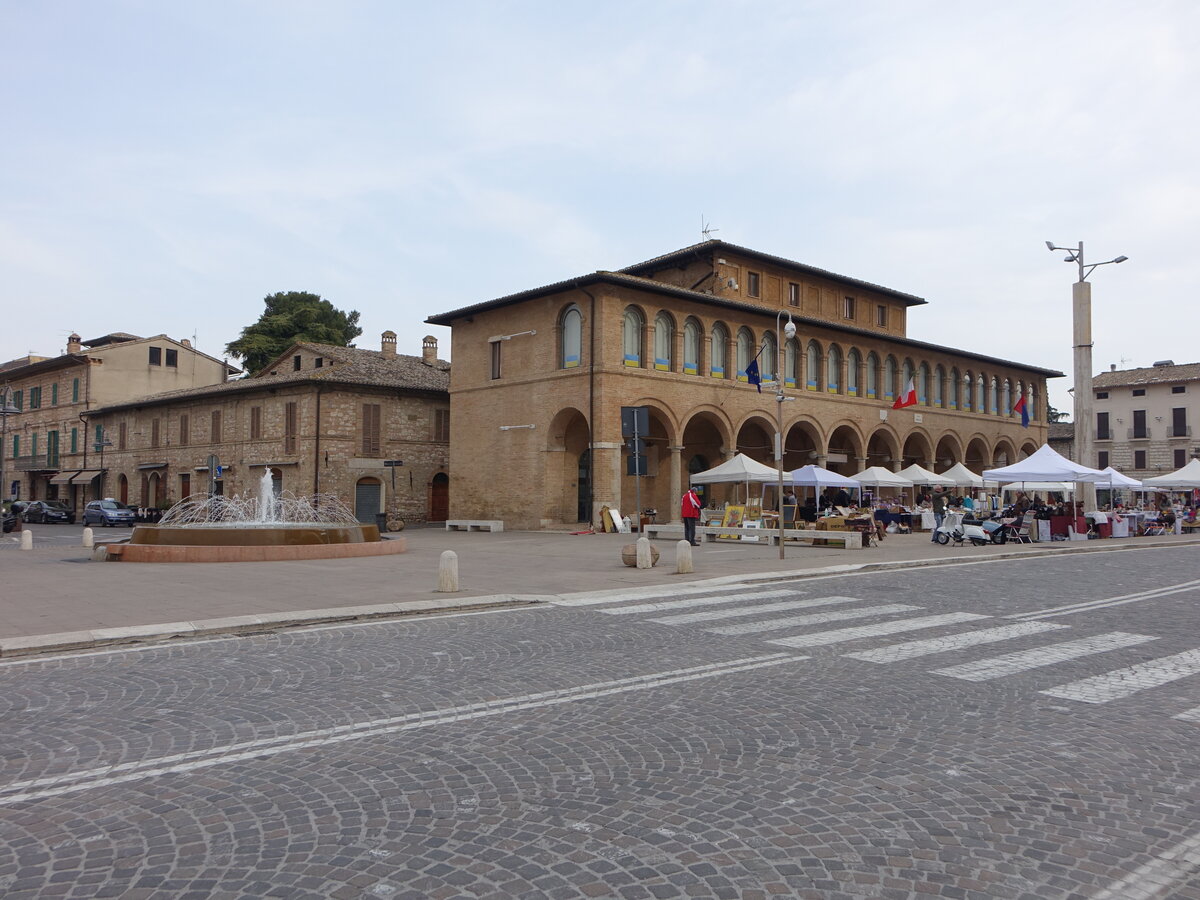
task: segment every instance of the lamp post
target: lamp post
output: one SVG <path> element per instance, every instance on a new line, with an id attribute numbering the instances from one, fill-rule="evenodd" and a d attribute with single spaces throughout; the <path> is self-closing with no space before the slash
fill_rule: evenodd
<path id="1" fill-rule="evenodd" d="M 5 479 L 4 456 L 7 444 L 7 419 L 9 415 L 16 414 L 22 411 L 11 403 L 11 392 L 9 386 L 5 385 L 0 391 L 0 501 L 8 497 L 10 493 L 9 488 Z"/>
<path id="2" fill-rule="evenodd" d="M 111 440 L 108 438 L 106 430 L 102 426 L 99 437 L 95 444 L 95 448 L 100 454 L 100 463 L 101 467 L 100 474 L 99 497 L 96 499 L 102 499 L 104 496 L 104 490 L 106 478 L 106 471 L 104 465 L 104 454 L 105 448 L 113 446 Z"/>
<path id="3" fill-rule="evenodd" d="M 784 446 L 783 423 L 783 402 L 788 399 L 784 394 L 784 354 L 785 341 L 793 338 L 797 330 L 789 311 L 787 324 L 781 327 L 781 318 L 784 310 L 780 309 L 777 315 L 776 338 L 777 342 L 776 378 L 775 384 L 776 392 L 775 397 L 777 405 L 777 429 L 775 441 L 775 454 L 778 474 L 777 493 L 779 537 L 779 559 L 785 559 L 784 533 L 785 529 L 783 493 L 783 450 Z"/>
<path id="4" fill-rule="evenodd" d="M 1078 264 L 1078 280 L 1072 288 L 1074 393 L 1073 418 L 1076 461 L 1094 469 L 1094 447 L 1092 426 L 1094 394 L 1092 384 L 1091 284 L 1086 280 L 1093 270 L 1102 265 L 1123 263 L 1129 258 L 1123 255 L 1100 263 L 1085 264 L 1083 241 L 1076 247 L 1063 247 L 1046 240 L 1046 247 L 1053 252 L 1063 251 L 1068 254 L 1063 261 Z M 1095 508 L 1095 485 L 1088 482 L 1084 487 L 1084 503 L 1087 508 Z"/>

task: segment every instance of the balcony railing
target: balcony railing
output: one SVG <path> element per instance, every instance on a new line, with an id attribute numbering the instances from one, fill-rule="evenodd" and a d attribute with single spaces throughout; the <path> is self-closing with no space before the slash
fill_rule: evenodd
<path id="1" fill-rule="evenodd" d="M 16 471 L 41 471 L 51 469 L 57 469 L 57 456 L 50 456 L 46 454 L 30 455 L 18 457 L 11 460 L 12 468 Z"/>
<path id="2" fill-rule="evenodd" d="M 1191 426 L 1181 426 L 1173 425 L 1167 427 L 1167 436 L 1171 438 L 1178 438 L 1191 437 L 1192 433 Z"/>
<path id="3" fill-rule="evenodd" d="M 1113 435 L 1111 429 L 1098 429 L 1096 435 L 1096 440 L 1102 441 L 1113 440 Z"/>

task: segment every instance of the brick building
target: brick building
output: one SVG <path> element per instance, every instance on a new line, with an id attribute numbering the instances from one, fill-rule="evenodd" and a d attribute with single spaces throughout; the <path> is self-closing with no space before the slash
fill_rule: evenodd
<path id="1" fill-rule="evenodd" d="M 207 492 L 212 478 L 217 493 L 233 494 L 254 491 L 268 469 L 277 490 L 296 494 L 333 493 L 353 508 L 361 521 L 374 522 L 377 513 L 410 522 L 445 519 L 448 502 L 449 364 L 437 359 L 437 339 L 425 337 L 421 357 L 397 354 L 395 333 L 387 331 L 378 351 L 298 342 L 256 376 L 202 388 L 174 391 L 107 405 L 94 411 L 90 420 L 112 442 L 105 455 L 104 493 L 134 506 L 164 507 L 194 493 Z M 208 466 L 214 454 L 220 467 L 220 476 Z"/>
<path id="2" fill-rule="evenodd" d="M 125 333 L 113 333 L 83 342 L 76 333 L 69 336 L 66 352 L 56 357 L 24 357 L 0 365 L 0 393 L 6 393 L 17 412 L 4 417 L 4 472 L 2 493 L 5 499 L 64 499 L 75 507 L 98 495 L 100 466 L 94 449 L 95 435 L 87 432 L 87 416 L 98 406 L 158 392 L 219 384 L 240 370 L 194 349 L 188 340 L 176 340 L 161 334 L 147 338 Z"/>
<path id="3" fill-rule="evenodd" d="M 633 511 L 638 484 L 629 474 L 620 425 L 621 406 L 648 406 L 647 475 L 640 484 L 642 505 L 675 520 L 687 477 L 742 452 L 773 466 L 777 416 L 783 419 L 784 464 L 787 470 L 813 461 L 848 475 L 874 464 L 896 469 L 915 462 L 940 471 L 959 461 L 976 470 L 1017 461 L 1046 440 L 1045 380 L 1061 372 L 913 340 L 907 336 L 909 310 L 926 303 L 919 297 L 712 239 L 618 271 L 602 271 L 429 317 L 427 322 L 452 327 L 451 427 L 455 435 L 450 461 L 456 479 L 450 510 L 452 518 L 504 519 L 510 526 L 536 528 L 596 520 L 600 505 Z M 763 346 L 758 361 L 766 382 L 781 368 L 785 402 L 776 404 L 774 388 L 758 393 L 746 369 Z M 893 411 L 892 402 L 912 377 L 919 405 Z M 1033 418 L 1027 429 L 1010 410 L 1025 395 Z M 794 320 L 799 332 L 780 346 L 779 326 L 785 317 Z"/>

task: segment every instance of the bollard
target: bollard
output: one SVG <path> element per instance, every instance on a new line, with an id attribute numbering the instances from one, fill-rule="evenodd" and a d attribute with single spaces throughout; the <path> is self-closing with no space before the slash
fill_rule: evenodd
<path id="1" fill-rule="evenodd" d="M 680 540 L 677 544 L 677 574 L 688 574 L 694 572 L 692 546 L 687 540 Z"/>
<path id="2" fill-rule="evenodd" d="M 444 551 L 440 557 L 438 577 L 438 592 L 459 592 L 459 584 L 457 554 L 453 551 Z"/>
<path id="3" fill-rule="evenodd" d="M 647 537 L 643 536 L 636 541 L 637 568 L 642 569 L 647 569 L 652 567 L 653 563 L 650 544 Z"/>
<path id="4" fill-rule="evenodd" d="M 27 529 L 22 529 L 20 537 L 20 550 L 31 550 L 33 547 L 33 532 Z"/>
<path id="5" fill-rule="evenodd" d="M 82 532 L 82 546 L 85 548 L 92 548 L 94 545 L 94 534 L 91 527 L 85 527 Z"/>

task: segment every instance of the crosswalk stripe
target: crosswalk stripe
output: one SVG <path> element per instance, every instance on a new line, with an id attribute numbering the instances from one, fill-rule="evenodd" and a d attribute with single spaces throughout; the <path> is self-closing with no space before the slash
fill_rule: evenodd
<path id="1" fill-rule="evenodd" d="M 739 594 L 725 594 L 692 598 L 684 600 L 662 601 L 602 609 L 596 611 L 611 615 L 634 614 L 740 602 L 754 600 L 796 596 L 799 592 L 792 590 L 770 590 Z"/>
<path id="2" fill-rule="evenodd" d="M 992 617 L 980 614 L 964 613 L 951 613 L 910 619 L 905 619 L 868 626 L 859 626 L 771 640 L 767 643 L 793 648 L 818 646 L 922 629 L 983 619 Z"/>
<path id="3" fill-rule="evenodd" d="M 901 612 L 908 612 L 922 608 L 898 603 L 879 606 L 843 611 L 831 612 L 764 620 L 709 629 L 708 633 L 723 635 L 740 635 L 820 623 L 850 620 Z"/>
<path id="4" fill-rule="evenodd" d="M 869 662 L 886 664 L 928 655 L 952 651 L 983 644 L 999 642 L 1029 635 L 1069 627 L 1050 623 L 1032 622 L 961 633 L 942 637 L 905 642 L 869 650 L 847 653 L 843 656 Z"/>
<path id="5" fill-rule="evenodd" d="M 863 602 L 858 598 L 839 596 L 791 601 L 728 609 L 655 618 L 649 620 L 657 623 L 674 625 L 779 612 L 792 609 L 811 608 L 857 602 Z"/>
<path id="6" fill-rule="evenodd" d="M 1096 704 L 1124 698 L 1146 689 L 1156 687 L 1200 672 L 1200 650 L 1190 650 L 1178 654 L 1136 664 L 1128 667 L 1042 691 L 1040 693 L 1058 698 Z"/>
<path id="7" fill-rule="evenodd" d="M 933 670 L 933 673 L 970 681 L 980 682 L 1010 675 L 1036 668 L 1052 665 L 1085 656 L 1133 646 L 1157 639 L 1151 636 L 1115 632 L 1021 651 L 969 663 Z"/>
<path id="8" fill-rule="evenodd" d="M 1196 590 L 1200 587 L 1200 579 L 1173 585 L 1162 586 L 1145 591 L 1113 597 L 1088 600 L 1056 607 L 1010 615 L 1005 618 L 1028 620 L 1075 614 L 1094 611 L 1140 601 L 1153 599 Z"/>

